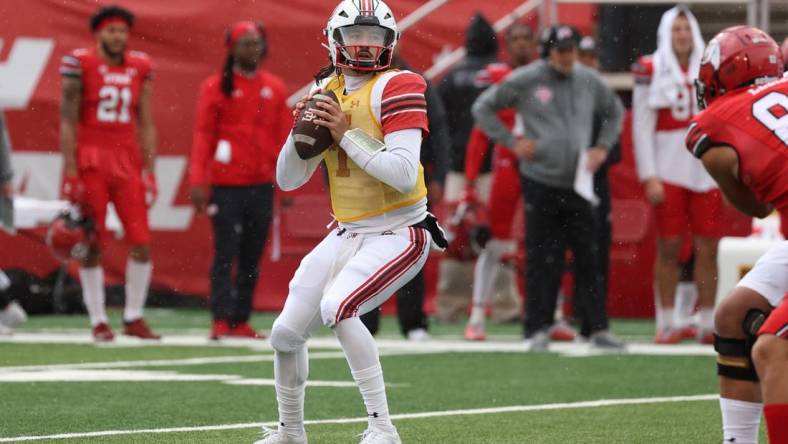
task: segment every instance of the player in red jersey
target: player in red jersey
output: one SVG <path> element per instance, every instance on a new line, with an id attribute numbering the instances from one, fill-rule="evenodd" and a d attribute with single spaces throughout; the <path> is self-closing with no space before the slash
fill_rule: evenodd
<path id="1" fill-rule="evenodd" d="M 92 244 L 79 272 L 85 305 L 88 309 L 95 341 L 110 341 L 114 336 L 106 317 L 103 270 L 101 264 L 101 251 L 110 236 L 105 227 L 107 204 L 112 202 L 123 225 L 126 240 L 130 246 L 126 270 L 126 302 L 123 317 L 125 334 L 148 339 L 158 339 L 143 320 L 142 313 L 152 272 L 147 210 L 155 199 L 157 191 L 154 169 L 156 137 L 152 114 L 150 81 L 152 77 L 151 61 L 145 53 L 126 50 L 129 32 L 135 20 L 131 11 L 115 6 L 99 8 L 89 21 L 96 41 L 95 47 L 75 50 L 63 57 L 60 69 L 63 81 L 61 110 L 60 143 L 64 158 L 64 175 L 63 194 L 82 209 L 95 223 L 97 241 Z"/>
<path id="2" fill-rule="evenodd" d="M 703 164 L 729 201 L 741 211 L 755 217 L 766 217 L 776 208 L 784 217 L 788 212 L 788 78 L 783 78 L 783 62 L 779 47 L 773 39 L 759 29 L 743 26 L 725 29 L 710 41 L 702 60 L 697 87 L 699 103 L 705 110 L 693 119 L 687 131 L 686 146 Z M 765 413 L 771 443 L 788 443 L 788 309 L 784 296 L 788 290 L 788 241 L 784 241 L 767 252 L 718 306 L 715 313 L 715 349 L 718 353 L 718 372 L 720 379 L 720 406 L 722 411 L 724 442 L 757 443 L 762 406 Z M 788 235 L 788 227 L 783 226 L 783 234 Z"/>

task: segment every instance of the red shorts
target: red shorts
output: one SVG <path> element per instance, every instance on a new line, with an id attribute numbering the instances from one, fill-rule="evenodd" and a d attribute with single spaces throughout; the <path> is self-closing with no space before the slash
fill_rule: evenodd
<path id="1" fill-rule="evenodd" d="M 108 203 L 112 202 L 125 232 L 125 240 L 132 245 L 146 245 L 150 243 L 150 234 L 144 186 L 141 179 L 141 173 L 122 178 L 91 169 L 86 171 L 81 171 L 80 175 L 85 187 L 85 194 L 84 209 L 85 213 L 94 219 L 100 243 L 104 245 L 112 238 L 105 225 Z"/>
<path id="2" fill-rule="evenodd" d="M 656 219 L 658 236 L 663 238 L 682 237 L 688 234 L 706 237 L 719 237 L 723 229 L 721 222 L 722 218 L 723 205 L 720 191 L 716 189 L 703 193 L 694 192 L 685 188 L 669 184 L 663 183 L 665 195 L 663 203 L 654 206 Z"/>
<path id="3" fill-rule="evenodd" d="M 512 235 L 513 221 L 521 195 L 521 183 L 518 168 L 517 158 L 512 154 L 499 152 L 503 150 L 496 147 L 489 201 L 489 220 L 492 237 L 498 239 L 510 239 Z"/>
<path id="4" fill-rule="evenodd" d="M 788 339 L 788 303 L 784 298 L 784 302 L 779 305 L 775 310 L 773 310 L 765 322 L 759 330 L 757 335 L 770 334 Z"/>

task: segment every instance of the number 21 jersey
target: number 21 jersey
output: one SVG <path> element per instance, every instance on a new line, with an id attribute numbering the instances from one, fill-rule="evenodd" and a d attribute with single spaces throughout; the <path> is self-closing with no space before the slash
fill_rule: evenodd
<path id="1" fill-rule="evenodd" d="M 81 93 L 79 122 L 77 132 L 77 160 L 81 169 L 92 166 L 101 168 L 106 166 L 112 168 L 111 163 L 116 165 L 118 155 L 122 158 L 121 162 L 125 166 L 139 167 L 140 158 L 137 140 L 136 122 L 138 115 L 138 103 L 143 83 L 153 77 L 150 59 L 145 53 L 134 51 L 126 51 L 121 65 L 109 64 L 99 56 L 96 49 L 77 49 L 63 57 L 60 68 L 61 75 L 65 77 L 75 77 L 81 80 Z M 114 162 L 110 161 L 111 156 L 116 158 Z"/>

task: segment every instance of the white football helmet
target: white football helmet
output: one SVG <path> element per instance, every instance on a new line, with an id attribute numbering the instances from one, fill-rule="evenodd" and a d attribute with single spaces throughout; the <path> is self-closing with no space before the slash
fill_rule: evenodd
<path id="1" fill-rule="evenodd" d="M 324 31 L 327 41 L 327 47 L 331 61 L 337 67 L 348 68 L 360 71 L 379 71 L 387 69 L 391 65 L 394 48 L 400 36 L 393 13 L 389 7 L 381 0 L 342 0 L 332 14 Z"/>

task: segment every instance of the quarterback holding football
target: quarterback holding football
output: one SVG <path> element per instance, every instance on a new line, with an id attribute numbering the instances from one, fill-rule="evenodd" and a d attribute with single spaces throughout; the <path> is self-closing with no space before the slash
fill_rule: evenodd
<path id="1" fill-rule="evenodd" d="M 274 368 L 279 415 L 279 430 L 264 430 L 264 437 L 258 444 L 307 443 L 303 414 L 308 365 L 306 342 L 312 331 L 321 324 L 332 329 L 338 338 L 367 410 L 369 424 L 360 441 L 365 444 L 402 442 L 389 416 L 386 394 L 376 343 L 358 316 L 378 307 L 422 269 L 432 243 L 444 248 L 446 243 L 435 219 L 428 212 L 423 168 L 419 160 L 421 142 L 428 132 L 424 79 L 418 74 L 389 68 L 399 33 L 392 10 L 381 0 L 343 0 L 330 16 L 324 33 L 331 63 L 317 74 L 314 90 L 296 106 L 296 122 L 278 158 L 276 177 L 280 189 L 294 190 L 308 181 L 322 160 L 326 163 L 333 216 L 339 224 L 302 260 L 289 285 L 289 294 L 283 309 L 272 328 L 270 342 L 275 351 Z"/>

